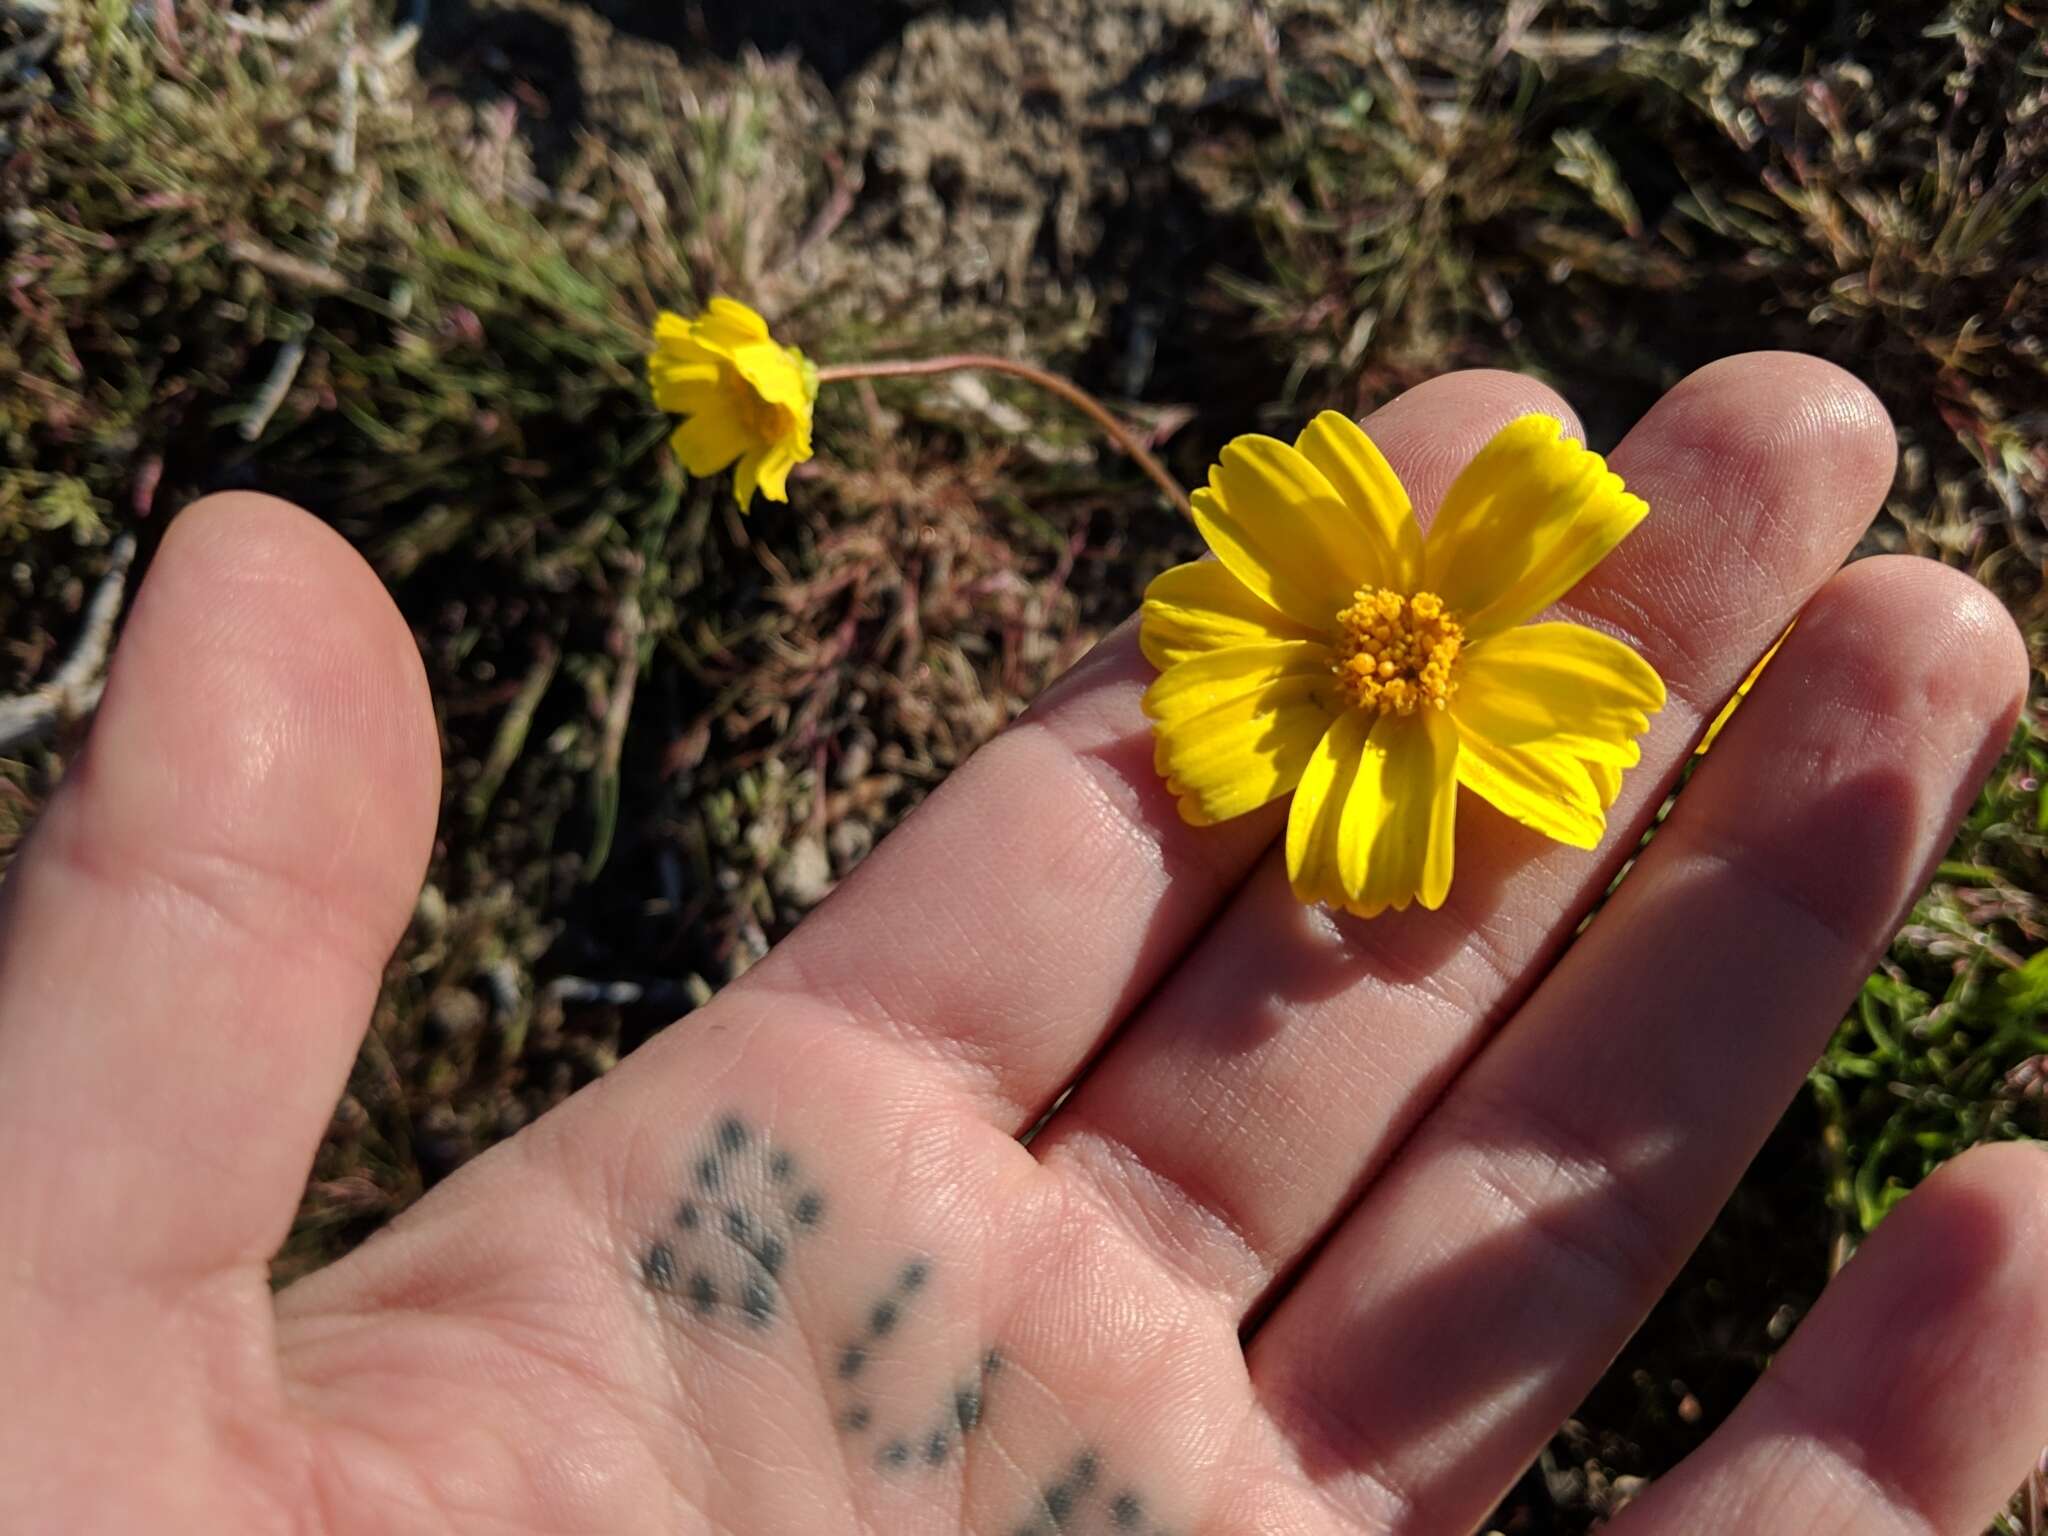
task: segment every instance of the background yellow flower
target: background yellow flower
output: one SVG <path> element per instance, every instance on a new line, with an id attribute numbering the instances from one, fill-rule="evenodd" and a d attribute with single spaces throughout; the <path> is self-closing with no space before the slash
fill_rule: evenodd
<path id="1" fill-rule="evenodd" d="M 1366 914 L 1444 902 L 1452 876 L 1455 797 L 1460 783 L 1523 824 L 1574 847 L 1593 848 L 1665 686 L 1653 668 L 1624 643 L 1578 624 L 1527 622 L 1577 584 L 1648 512 L 1597 455 L 1565 437 L 1556 419 L 1532 414 L 1504 427 L 1454 482 L 1426 539 L 1396 476 L 1362 429 L 1345 416 L 1325 411 L 1291 445 L 1262 435 L 1233 440 L 1194 499 L 1195 518 L 1216 560 L 1171 568 L 1147 589 L 1141 625 L 1142 648 L 1162 673 L 1145 697 L 1157 734 L 1155 759 L 1188 821 L 1201 824 L 1238 816 L 1292 792 L 1285 848 L 1295 894 Z"/>
<path id="2" fill-rule="evenodd" d="M 671 442 L 686 471 L 695 478 L 713 475 L 735 464 L 734 491 L 742 511 L 749 507 L 756 490 L 771 500 L 785 501 L 789 469 L 811 457 L 813 412 L 818 386 L 816 368 L 801 351 L 775 342 L 763 317 L 745 304 L 723 296 L 713 298 L 702 315 L 692 319 L 667 311 L 658 316 L 648 378 L 659 408 L 684 416 Z"/>

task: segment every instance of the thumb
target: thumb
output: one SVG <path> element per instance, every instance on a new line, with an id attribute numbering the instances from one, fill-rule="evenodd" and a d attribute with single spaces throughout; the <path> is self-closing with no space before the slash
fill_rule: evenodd
<path id="1" fill-rule="evenodd" d="M 178 1287 L 230 1268 L 260 1269 L 286 1232 L 311 1158 L 361 1037 L 384 964 L 413 906 L 435 823 L 438 775 L 434 725 L 417 648 L 375 576 L 338 536 L 302 511 L 267 498 L 238 494 L 197 503 L 171 527 L 140 593 L 85 752 L 11 873 L 0 918 L 0 1167 L 0 1276 L 33 1274 L 43 1295 L 66 1296 L 128 1281 Z"/>

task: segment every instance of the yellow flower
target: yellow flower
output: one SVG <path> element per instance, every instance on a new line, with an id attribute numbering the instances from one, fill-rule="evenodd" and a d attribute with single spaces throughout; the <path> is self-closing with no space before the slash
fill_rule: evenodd
<path id="1" fill-rule="evenodd" d="M 1738 686 L 1709 727 L 1695 749 L 1696 754 L 1702 755 L 1708 752 L 1738 708 L 1744 701 L 1769 662 L 1774 658 L 1790 631 L 1790 626 L 1767 651 Z"/>
<path id="2" fill-rule="evenodd" d="M 1364 431 L 1343 415 L 1323 412 L 1292 445 L 1261 435 L 1236 438 L 1193 499 L 1196 522 L 1216 559 L 1170 568 L 1149 586 L 1143 607 L 1140 644 L 1160 673 L 1143 700 L 1156 732 L 1155 763 L 1193 825 L 1236 817 L 1292 792 L 1286 839 L 1287 869 L 1297 897 L 1370 916 L 1411 903 L 1439 908 L 1451 884 L 1454 812 L 1460 783 L 1525 825 L 1576 848 L 1596 847 L 1625 769 L 1639 762 L 1638 738 L 1667 697 L 1657 672 L 1623 642 L 1577 624 L 1525 622 L 1564 595 L 1628 534 L 1649 510 L 1595 454 L 1564 438 L 1556 419 L 1527 415 L 1501 430 L 1453 483 L 1425 540 L 1400 481 Z"/>
<path id="3" fill-rule="evenodd" d="M 693 478 L 714 475 L 737 462 L 733 488 L 742 511 L 747 509 L 756 490 L 771 500 L 787 501 L 786 482 L 791 467 L 810 458 L 813 410 L 818 388 L 817 369 L 798 349 L 777 344 L 760 314 L 731 298 L 714 297 L 703 314 L 692 320 L 664 311 L 656 322 L 655 346 L 648 363 L 649 381 L 659 408 L 684 416 L 671 441 L 684 468 Z"/>

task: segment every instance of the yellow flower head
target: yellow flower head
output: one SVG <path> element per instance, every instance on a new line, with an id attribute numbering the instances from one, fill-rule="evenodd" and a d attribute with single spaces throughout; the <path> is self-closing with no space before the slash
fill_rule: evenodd
<path id="1" fill-rule="evenodd" d="M 1642 732 L 1667 695 L 1657 672 L 1622 641 L 1569 622 L 1526 622 L 1565 594 L 1633 529 L 1649 510 L 1594 453 L 1566 439 L 1556 419 L 1531 414 L 1504 427 L 1454 482 L 1425 540 L 1400 481 L 1364 431 L 1346 416 L 1324 412 L 1291 445 L 1256 434 L 1233 440 L 1193 501 L 1196 522 L 1216 559 L 1168 569 L 1146 591 L 1140 644 L 1161 673 L 1144 698 L 1156 732 L 1155 763 L 1191 824 L 1234 818 L 1291 792 L 1286 859 L 1296 896 L 1369 916 L 1416 901 L 1439 908 L 1450 886 L 1456 792 L 1460 783 L 1520 822 L 1573 847 L 1596 847 Z"/>
<path id="2" fill-rule="evenodd" d="M 673 450 L 692 477 L 712 476 L 737 463 L 733 489 L 742 511 L 747 509 L 756 490 L 773 501 L 787 501 L 786 482 L 791 467 L 811 458 L 813 410 L 818 388 L 817 369 L 798 349 L 777 344 L 760 314 L 731 298 L 714 297 L 703 314 L 691 320 L 666 311 L 656 321 L 655 346 L 648 363 L 649 381 L 659 408 L 685 417 L 672 437 Z"/>

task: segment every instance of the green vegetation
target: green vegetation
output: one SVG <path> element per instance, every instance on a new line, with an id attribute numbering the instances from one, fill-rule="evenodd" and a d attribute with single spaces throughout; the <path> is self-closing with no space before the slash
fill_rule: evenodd
<path id="1" fill-rule="evenodd" d="M 1133 604 L 1146 578 L 1192 548 L 1187 530 L 1074 422 L 1007 388 L 904 382 L 828 395 L 812 472 L 743 524 L 717 487 L 684 483 L 642 398 L 638 359 L 653 312 L 724 288 L 750 298 L 818 358 L 993 347 L 1061 365 L 1153 427 L 1185 480 L 1230 432 L 1329 405 L 1359 409 L 1448 366 L 1517 366 L 1556 383 L 1606 443 L 1660 390 L 1712 355 L 1766 345 L 1823 352 L 1873 383 L 1901 428 L 1902 471 L 1866 543 L 1962 564 L 2004 596 L 2041 654 L 2048 401 L 2048 46 L 2027 7 L 1990 3 L 1683 0 L 1268 2 L 1253 28 L 1224 0 L 1015 0 L 999 18 L 924 11 L 895 38 L 819 40 L 811 60 L 721 59 L 628 6 L 525 0 L 436 0 L 424 38 L 370 0 L 275 6 L 234 22 L 218 7 L 0 3 L 0 624 L 17 678 L 50 673 L 124 530 L 148 543 L 198 491 L 260 484 L 328 515 L 375 563 L 417 629 L 440 704 L 449 769 L 441 848 L 278 1274 L 321 1263 L 744 969 L 929 789 Z M 1796 1105 L 1676 1289 L 1499 1517 L 1504 1531 L 1579 1531 L 1711 1428 L 1856 1239 L 1936 1163 L 1976 1140 L 2048 1133 L 2047 741 L 2030 721 Z M 32 820 L 75 736 L 0 767 L 0 847 Z"/>

